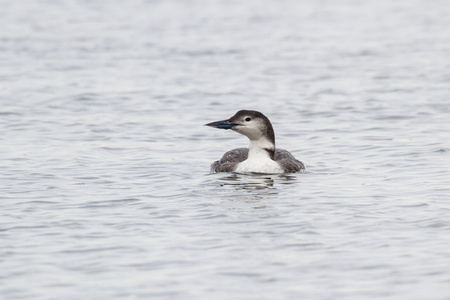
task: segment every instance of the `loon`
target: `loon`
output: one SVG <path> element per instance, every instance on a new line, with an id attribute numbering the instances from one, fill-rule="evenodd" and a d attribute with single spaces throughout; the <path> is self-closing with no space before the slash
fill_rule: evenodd
<path id="1" fill-rule="evenodd" d="M 252 173 L 261 173 L 270 174 L 302 172 L 305 168 L 304 164 L 298 160 L 289 152 L 283 149 L 279 149 L 275 148 L 275 134 L 271 123 L 267 117 L 260 112 L 252 110 L 240 110 L 234 116 L 227 120 L 212 122 L 204 125 L 220 129 L 231 129 L 248 137 L 250 141 L 249 148 L 239 148 L 226 152 L 221 159 L 212 163 L 210 171 L 214 173 L 223 172 Z"/>

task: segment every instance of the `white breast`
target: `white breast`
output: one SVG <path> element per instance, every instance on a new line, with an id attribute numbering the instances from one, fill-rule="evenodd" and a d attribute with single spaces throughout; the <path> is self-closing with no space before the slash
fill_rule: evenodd
<path id="1" fill-rule="evenodd" d="M 235 172 L 242 173 L 269 173 L 271 174 L 284 173 L 284 172 L 280 165 L 276 162 L 270 158 L 269 153 L 266 149 L 274 149 L 275 145 L 262 136 L 259 140 L 250 140 L 248 156 L 247 159 L 243 161 L 236 166 Z"/>
<path id="2" fill-rule="evenodd" d="M 266 156 L 262 156 L 258 157 L 252 157 L 238 164 L 234 172 L 243 173 L 269 173 L 273 174 L 280 173 L 284 173 L 280 165 L 276 162 Z"/>

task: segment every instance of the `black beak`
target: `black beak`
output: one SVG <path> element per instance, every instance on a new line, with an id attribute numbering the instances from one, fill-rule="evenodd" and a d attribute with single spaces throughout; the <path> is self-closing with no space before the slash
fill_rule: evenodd
<path id="1" fill-rule="evenodd" d="M 208 126 L 221 129 L 234 129 L 232 128 L 236 126 L 239 124 L 232 123 L 228 120 L 222 120 L 224 121 L 220 121 L 212 122 L 204 125 L 207 126 Z"/>

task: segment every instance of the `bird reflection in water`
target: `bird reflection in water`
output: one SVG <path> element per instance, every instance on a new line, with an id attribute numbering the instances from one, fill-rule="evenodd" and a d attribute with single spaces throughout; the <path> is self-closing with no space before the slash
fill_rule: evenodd
<path id="1" fill-rule="evenodd" d="M 284 174 L 275 175 L 273 174 L 240 174 L 234 173 L 219 179 L 225 182 L 220 185 L 224 186 L 228 185 L 237 187 L 241 189 L 248 190 L 276 189 L 275 182 L 282 184 L 289 184 L 295 182 L 296 176 Z"/>

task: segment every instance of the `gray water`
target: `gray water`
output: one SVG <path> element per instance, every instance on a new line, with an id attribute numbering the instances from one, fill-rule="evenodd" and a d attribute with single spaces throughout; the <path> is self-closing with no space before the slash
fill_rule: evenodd
<path id="1" fill-rule="evenodd" d="M 447 0 L 355 1 L 218 1 L 23 1 L 1 0 L 0 21 L 0 299 L 450 299 L 450 4 Z M 227 150 L 248 145 L 247 138 L 230 131 L 208 128 L 202 124 L 231 117 L 238 109 L 259 109 L 273 121 L 279 148 L 287 149 L 305 163 L 307 170 L 304 174 L 270 175 L 209 174 L 209 165 Z"/>

